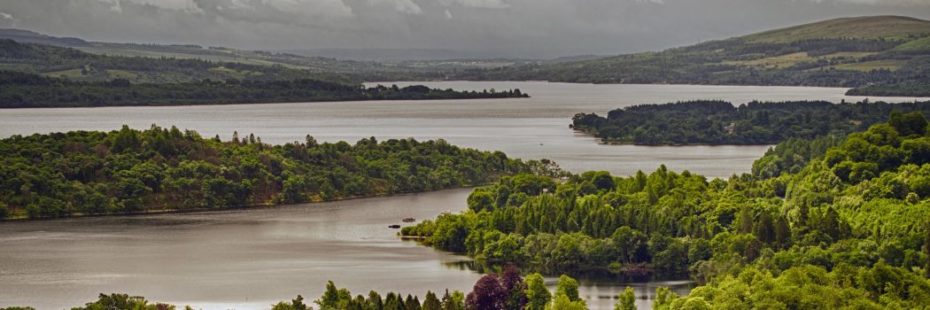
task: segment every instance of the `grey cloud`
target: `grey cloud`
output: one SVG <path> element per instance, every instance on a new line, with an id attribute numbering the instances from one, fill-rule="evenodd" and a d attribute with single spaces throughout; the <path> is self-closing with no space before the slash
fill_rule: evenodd
<path id="1" fill-rule="evenodd" d="M 92 40 L 216 45 L 252 49 L 337 48 L 434 48 L 468 50 L 504 57 L 551 57 L 580 54 L 615 54 L 666 48 L 824 19 L 847 16 L 890 14 L 930 19 L 930 1 L 923 0 L 472 0 L 31 0 L 27 1 L 0 1 L 0 11 L 13 16 L 8 19 L 0 16 L 0 25 L 21 27 L 54 35 L 83 37 Z"/>
<path id="2" fill-rule="evenodd" d="M 0 11 L 0 27 L 15 27 L 16 25 L 16 20 L 13 15 L 5 12 Z"/>
<path id="3" fill-rule="evenodd" d="M 504 0 L 440 0 L 440 2 L 446 5 L 460 5 L 465 7 L 482 8 L 496 9 L 507 8 L 511 6 Z"/>

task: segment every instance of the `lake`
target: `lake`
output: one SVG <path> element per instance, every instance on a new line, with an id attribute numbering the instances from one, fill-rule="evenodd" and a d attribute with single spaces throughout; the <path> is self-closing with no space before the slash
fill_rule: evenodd
<path id="1" fill-rule="evenodd" d="M 421 294 L 428 290 L 456 289 L 468 292 L 480 275 L 460 267 L 465 258 L 399 240 L 388 226 L 408 216 L 426 220 L 446 211 L 455 212 L 464 209 L 468 188 L 430 193 L 262 209 L 120 217 L 86 218 L 0 224 L 0 306 L 21 304 L 46 309 L 60 309 L 90 301 L 99 293 L 122 292 L 143 295 L 154 301 L 187 304 L 206 309 L 238 309 L 269 308 L 272 302 L 290 299 L 299 294 L 312 301 L 321 294 L 328 279 L 361 295 L 371 290 Z M 685 169 L 717 178 L 749 171 L 752 161 L 764 153 L 766 146 L 724 146 L 649 147 L 604 145 L 568 129 L 572 114 L 579 112 L 604 112 L 621 106 L 691 99 L 721 99 L 735 102 L 816 99 L 853 101 L 860 98 L 843 96 L 844 88 L 647 85 L 597 85 L 536 82 L 425 82 L 432 87 L 463 89 L 518 88 L 534 97 L 521 99 L 423 101 L 339 102 L 202 106 L 0 110 L 0 136 L 74 130 L 112 130 L 124 124 L 143 129 L 154 123 L 196 130 L 207 136 L 255 133 L 271 144 L 300 140 L 308 133 L 323 141 L 354 140 L 374 135 L 380 139 L 414 137 L 418 139 L 443 138 L 455 144 L 487 150 L 502 150 L 509 155 L 528 159 L 551 158 L 570 171 L 605 170 L 624 176 L 639 170 L 652 170 L 662 163 L 675 170 Z M 583 280 L 581 292 L 593 309 L 609 309 L 617 292 L 628 284 Z M 684 294 L 687 282 L 633 283 L 639 297 L 650 293 L 657 286 L 672 286 Z M 648 301 L 639 298 L 639 305 L 646 308 Z M 898 98 L 891 101 L 909 101 L 914 99 Z"/>
<path id="2" fill-rule="evenodd" d="M 242 135 L 253 133 L 269 144 L 304 140 L 305 135 L 310 134 L 322 141 L 356 141 L 364 137 L 390 138 L 445 139 L 454 144 L 486 150 L 500 150 L 512 156 L 528 159 L 550 158 L 570 171 L 606 170 L 619 175 L 632 175 L 638 170 L 652 171 L 663 163 L 673 170 L 687 170 L 713 177 L 728 177 L 734 173 L 748 172 L 753 161 L 765 152 L 767 146 L 707 146 L 661 147 L 601 145 L 596 139 L 570 130 L 571 117 L 578 112 L 605 113 L 612 109 L 641 103 L 660 103 L 692 99 L 720 99 L 738 103 L 752 101 L 810 100 L 853 101 L 863 98 L 845 96 L 842 88 L 660 85 L 601 85 L 534 82 L 427 82 L 430 87 L 470 90 L 519 88 L 533 97 L 524 99 L 492 99 L 429 101 L 381 101 L 227 105 L 217 106 L 85 108 L 61 108 L 0 110 L 0 136 L 74 130 L 114 130 L 125 124 L 135 128 L 146 128 L 153 124 L 196 130 L 206 136 L 218 135 L 228 140 L 235 130 Z M 906 98 L 887 98 L 896 102 L 914 100 Z M 397 82 L 401 86 L 411 83 Z"/>
<path id="3" fill-rule="evenodd" d="M 0 228 L 0 305 L 32 305 L 42 309 L 62 309 L 95 299 L 98 293 L 122 292 L 146 296 L 150 300 L 210 309 L 268 309 L 273 302 L 292 299 L 299 293 L 311 301 L 321 295 L 328 279 L 356 294 L 366 294 L 370 290 L 425 294 L 426 290 L 440 291 L 446 288 L 468 292 L 480 275 L 459 266 L 467 259 L 398 239 L 388 225 L 400 223 L 402 218 L 428 219 L 444 211 L 458 212 L 466 208 L 465 200 L 470 189 L 457 189 L 429 193 L 314 204 L 293 205 L 274 208 L 175 214 L 67 219 L 62 220 L 4 223 Z M 581 293 L 595 309 L 609 309 L 613 302 L 611 297 L 623 288 L 622 284 L 582 281 Z M 682 283 L 634 283 L 640 295 L 645 294 L 647 286 L 674 285 Z M 548 279 L 553 286 L 557 279 Z"/>

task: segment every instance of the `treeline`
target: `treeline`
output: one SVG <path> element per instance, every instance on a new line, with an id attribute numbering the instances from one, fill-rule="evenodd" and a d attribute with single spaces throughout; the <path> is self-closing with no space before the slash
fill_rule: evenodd
<path id="1" fill-rule="evenodd" d="M 531 274 L 524 279 L 516 268 L 508 267 L 501 274 L 491 273 L 479 279 L 467 296 L 459 291 L 447 291 L 440 297 L 431 291 L 427 292 L 421 302 L 418 296 L 389 292 L 382 297 L 381 293 L 371 291 L 366 295 L 353 295 L 349 290 L 336 287 L 332 281 L 328 282 L 324 294 L 309 304 L 300 294 L 293 300 L 279 302 L 271 306 L 271 310 L 309 310 L 316 306 L 321 310 L 513 310 L 576 310 L 587 309 L 586 303 L 579 295 L 579 283 L 574 279 L 563 274 L 559 279 L 554 293 L 547 288 L 541 275 L 537 273 Z M 148 310 L 173 310 L 178 308 L 174 305 L 148 302 L 144 297 L 115 293 L 113 294 L 100 294 L 97 300 L 86 304 L 82 307 L 75 307 L 71 310 L 98 310 L 121 309 Z M 635 295 L 633 289 L 628 287 L 618 295 L 619 302 L 614 309 L 621 310 L 635 310 Z M 678 297 L 666 288 L 659 288 L 656 305 L 669 304 Z M 0 310 L 35 310 L 30 307 L 7 307 Z M 193 309 L 186 305 L 183 309 Z"/>
<path id="2" fill-rule="evenodd" d="M 886 83 L 882 84 L 875 84 L 851 89 L 845 94 L 853 96 L 900 96 L 923 97 L 930 97 L 930 84 L 924 83 L 911 83 L 889 84 Z"/>
<path id="3" fill-rule="evenodd" d="M 881 102 L 871 103 L 866 100 L 856 103 L 842 102 L 838 104 L 822 101 L 752 102 L 736 106 L 724 101 L 691 101 L 663 104 L 638 105 L 610 111 L 606 118 L 595 114 L 578 113 L 573 118 L 572 128 L 592 134 L 606 142 L 645 145 L 681 145 L 692 144 L 731 145 L 750 145 L 775 144 L 790 139 L 811 139 L 825 135 L 844 136 L 852 132 L 864 130 L 873 124 L 887 120 L 887 116 L 893 111 L 902 112 L 919 111 L 926 114 L 930 112 L 930 102 L 892 104 Z"/>
<path id="4" fill-rule="evenodd" d="M 786 148 L 782 154 L 791 155 L 789 149 L 798 150 L 808 163 L 798 171 L 785 170 L 777 176 L 758 177 L 748 174 L 712 180 L 687 172 L 677 173 L 661 168 L 652 173 L 619 178 L 604 172 L 589 172 L 559 183 L 545 177 L 522 175 L 502 179 L 499 183 L 476 189 L 468 199 L 469 209 L 461 214 L 445 214 L 402 231 L 440 249 L 465 253 L 487 264 L 519 263 L 527 269 L 553 273 L 584 273 L 592 270 L 625 278 L 688 277 L 704 284 L 687 296 L 672 301 L 660 309 L 701 309 L 714 307 L 745 306 L 752 308 L 919 308 L 930 303 L 930 187 L 930 135 L 927 121 L 920 112 L 893 115 L 888 123 L 875 124 L 866 131 L 853 133 L 820 156 L 816 153 L 831 141 L 816 142 L 817 146 Z"/>
<path id="5" fill-rule="evenodd" d="M 459 291 L 445 292 L 441 298 L 432 292 L 427 292 L 422 302 L 417 296 L 407 295 L 405 299 L 402 294 L 390 292 L 383 299 L 379 293 L 372 291 L 366 296 L 360 295 L 353 296 L 347 289 L 339 289 L 330 281 L 322 296 L 314 302 L 322 310 L 455 310 L 478 309 L 485 310 L 560 309 L 586 309 L 585 301 L 580 297 L 578 290 L 579 284 L 575 279 L 563 275 L 558 281 L 555 295 L 547 289 L 542 276 L 538 273 L 530 274 L 524 279 L 515 267 L 507 267 L 503 272 L 486 274 L 478 280 L 467 295 Z M 306 310 L 306 307 L 294 300 L 290 303 L 282 302 L 274 306 L 272 310 Z M 627 298 L 633 301 L 631 289 Z"/>
<path id="6" fill-rule="evenodd" d="M 401 88 L 380 86 L 368 88 L 337 83 L 306 79 L 284 80 L 243 80 L 231 79 L 223 81 L 202 80 L 193 82 L 157 84 L 134 84 L 125 79 L 116 79 L 105 82 L 80 82 L 9 71 L 0 71 L 0 108 L 59 107 L 88 107 L 113 106 L 251 103 L 325 101 L 368 100 L 393 100 L 501 98 L 529 97 L 518 89 L 498 92 L 494 91 L 462 91 L 433 89 L 420 85 L 409 86 Z"/>
<path id="7" fill-rule="evenodd" d="M 325 201 L 348 198 L 428 191 L 455 187 L 484 184 L 502 175 L 532 171 L 545 174 L 555 166 L 550 162 L 524 162 L 509 158 L 501 152 L 485 152 L 453 146 L 443 140 L 419 141 L 408 139 L 377 141 L 374 137 L 356 142 L 320 143 L 308 135 L 305 141 L 276 145 L 264 144 L 259 137 L 233 135 L 232 141 L 222 141 L 218 138 L 204 138 L 194 131 L 153 126 L 146 130 L 122 129 L 108 132 L 90 131 L 15 136 L 0 140 L 0 218 L 45 218 L 81 215 L 122 214 L 178 209 L 216 209 L 276 204 Z"/>

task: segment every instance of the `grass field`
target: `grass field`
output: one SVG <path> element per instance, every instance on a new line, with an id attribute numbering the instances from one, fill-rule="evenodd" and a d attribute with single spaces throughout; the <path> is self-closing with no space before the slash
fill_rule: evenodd
<path id="1" fill-rule="evenodd" d="M 900 45 L 894 48 L 893 51 L 906 52 L 930 52 L 930 35 L 928 37 L 916 40 L 911 41 Z"/>
<path id="2" fill-rule="evenodd" d="M 837 65 L 832 67 L 838 70 L 847 70 L 868 72 L 869 71 L 881 69 L 885 69 L 893 71 L 900 69 L 907 61 L 901 60 L 875 60 L 877 61 L 872 61 L 856 63 L 850 63 Z"/>
<path id="3" fill-rule="evenodd" d="M 106 70 L 106 72 L 109 77 L 114 79 L 119 78 L 125 79 L 132 80 L 136 79 L 138 76 L 138 74 L 130 71 L 110 69 L 111 70 Z"/>
<path id="4" fill-rule="evenodd" d="M 790 67 L 801 62 L 815 60 L 805 52 L 800 52 L 777 56 L 752 60 L 738 61 L 724 61 L 725 64 L 758 67 L 768 69 L 777 69 Z"/>

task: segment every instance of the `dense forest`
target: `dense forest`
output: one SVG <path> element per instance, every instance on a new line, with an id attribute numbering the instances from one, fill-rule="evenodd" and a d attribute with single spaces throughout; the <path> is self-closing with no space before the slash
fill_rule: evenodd
<path id="1" fill-rule="evenodd" d="M 850 134 L 840 142 L 823 140 L 806 145 L 797 142 L 782 144 L 766 156 L 798 158 L 807 163 L 801 169 L 784 169 L 776 176 L 735 175 L 727 180 L 709 179 L 686 171 L 678 173 L 662 168 L 648 174 L 642 172 L 630 177 L 614 177 L 605 172 L 588 172 L 559 183 L 547 177 L 524 174 L 503 178 L 498 183 L 476 189 L 468 198 L 469 210 L 459 214 L 449 214 L 403 229 L 403 234 L 421 238 L 423 242 L 440 249 L 464 253 L 490 265 L 516 263 L 527 269 L 549 273 L 576 273 L 596 272 L 626 278 L 690 278 L 702 284 L 686 296 L 656 303 L 658 309 L 701 309 L 734 307 L 798 309 L 847 308 L 919 308 L 930 303 L 930 173 L 930 134 L 927 121 L 920 112 L 893 115 L 887 123 L 876 124 L 864 131 Z"/>
<path id="2" fill-rule="evenodd" d="M 223 81 L 204 80 L 193 82 L 157 84 L 134 84 L 125 79 L 117 79 L 105 82 L 81 82 L 10 71 L 0 71 L 0 108 L 57 107 L 82 107 L 160 105 L 250 103 L 329 101 L 364 100 L 395 100 L 501 98 L 514 98 L 529 97 L 518 89 L 503 91 L 462 91 L 433 89 L 420 85 L 407 86 L 400 88 L 395 85 L 388 87 L 381 85 L 369 88 L 337 83 L 306 79 L 284 80 L 241 80 L 231 79 Z"/>
<path id="3" fill-rule="evenodd" d="M 558 63 L 541 63 L 502 67 L 486 70 L 472 70 L 455 73 L 454 78 L 484 80 L 545 80 L 559 82 L 597 83 L 661 84 L 756 85 L 799 85 L 810 86 L 863 87 L 850 93 L 875 96 L 892 95 L 913 96 L 930 92 L 926 82 L 930 76 L 930 22 L 907 17 L 889 16 L 871 16 L 867 17 L 836 19 L 733 38 L 708 42 L 656 52 L 649 52 Z"/>
<path id="4" fill-rule="evenodd" d="M 606 118 L 593 114 L 578 113 L 574 116 L 572 125 L 574 129 L 590 133 L 606 142 L 646 145 L 684 145 L 688 144 L 733 145 L 751 145 L 774 144 L 790 139 L 811 139 L 827 135 L 844 136 L 852 132 L 864 130 L 873 124 L 887 120 L 887 116 L 893 112 L 905 112 L 918 111 L 930 115 L 930 102 L 891 104 L 881 102 L 871 103 L 866 100 L 862 102 L 835 104 L 823 101 L 772 102 L 753 102 L 736 106 L 724 101 L 692 101 L 663 104 L 638 105 L 610 111 Z"/>
<path id="5" fill-rule="evenodd" d="M 345 142 L 319 143 L 309 135 L 305 141 L 269 146 L 253 135 L 240 137 L 235 133 L 231 141 L 201 137 L 197 132 L 175 128 L 153 127 L 139 131 L 127 127 L 111 132 L 85 131 L 8 137 L 0 141 L 0 218 L 45 218 L 78 215 L 122 214 L 169 210 L 214 209 L 334 200 L 346 198 L 417 192 L 488 183 L 501 175 L 523 172 L 548 173 L 553 163 L 527 162 L 511 159 L 501 152 L 485 152 L 453 146 L 443 140 L 421 141 L 410 139 L 377 141 L 373 138 L 363 139 L 353 145 Z"/>

